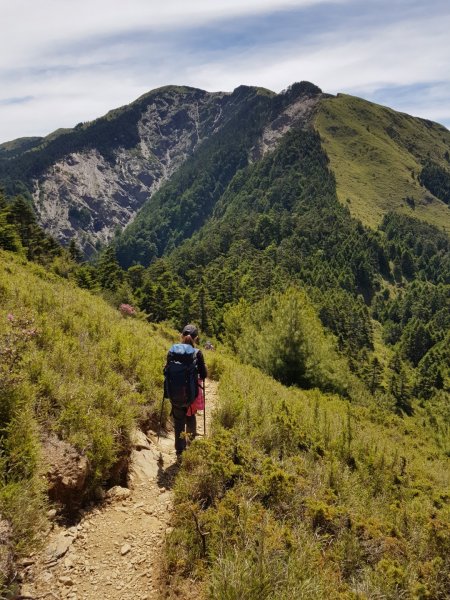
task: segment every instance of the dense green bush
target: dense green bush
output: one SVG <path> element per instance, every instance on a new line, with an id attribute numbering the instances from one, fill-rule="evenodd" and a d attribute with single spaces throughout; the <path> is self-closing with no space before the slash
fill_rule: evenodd
<path id="1" fill-rule="evenodd" d="M 276 379 L 287 385 L 297 385 L 304 388 L 318 387 L 324 390 L 332 390 L 346 393 L 351 379 L 346 362 L 338 356 L 336 346 L 331 335 L 326 335 L 313 306 L 305 292 L 292 288 L 281 294 L 269 296 L 252 306 L 242 303 L 230 309 L 224 316 L 225 329 L 230 332 L 229 339 L 233 349 L 242 360 L 259 368 Z"/>

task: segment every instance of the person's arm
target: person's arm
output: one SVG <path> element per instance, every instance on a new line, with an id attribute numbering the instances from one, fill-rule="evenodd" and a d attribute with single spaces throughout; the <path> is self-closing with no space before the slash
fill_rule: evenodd
<path id="1" fill-rule="evenodd" d="M 198 350 L 197 357 L 197 366 L 200 379 L 205 380 L 207 376 L 207 370 L 202 352 L 200 351 L 202 350 Z"/>

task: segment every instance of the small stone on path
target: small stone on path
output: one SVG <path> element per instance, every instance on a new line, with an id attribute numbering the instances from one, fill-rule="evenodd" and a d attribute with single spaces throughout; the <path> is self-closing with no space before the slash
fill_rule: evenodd
<path id="1" fill-rule="evenodd" d="M 65 535 L 63 533 L 58 535 L 56 539 L 48 547 L 46 551 L 47 561 L 54 561 L 60 558 L 66 554 L 74 539 L 72 536 Z"/>
<path id="2" fill-rule="evenodd" d="M 131 491 L 130 489 L 119 486 L 114 486 L 106 493 L 106 497 L 109 499 L 119 500 L 123 500 L 127 498 L 131 495 Z"/>

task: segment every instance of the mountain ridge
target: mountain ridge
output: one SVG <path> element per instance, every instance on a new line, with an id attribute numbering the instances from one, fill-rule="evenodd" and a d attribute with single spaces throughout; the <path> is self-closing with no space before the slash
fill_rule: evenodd
<path id="1" fill-rule="evenodd" d="M 72 237 L 87 255 L 92 254 L 131 224 L 131 231 L 136 231 L 135 217 L 143 210 L 149 212 L 155 207 L 154 196 L 190 158 L 200 151 L 201 143 L 209 140 L 255 98 L 272 105 L 272 111 L 266 110 L 266 122 L 261 124 L 258 139 L 246 140 L 247 156 L 241 165 L 260 160 L 266 152 L 273 150 L 288 131 L 297 125 L 312 127 L 318 131 L 337 182 L 337 194 L 341 203 L 348 206 L 352 215 L 375 229 L 387 212 L 393 210 L 414 216 L 450 231 L 450 218 L 444 202 L 424 186 L 421 171 L 429 158 L 436 158 L 442 176 L 450 182 L 448 163 L 443 157 L 450 147 L 450 133 L 443 126 L 344 94 L 329 95 L 307 81 L 291 85 L 279 95 L 264 88 L 241 85 L 232 92 L 208 92 L 187 86 L 164 86 L 143 94 L 132 103 L 112 110 L 92 122 L 80 123 L 70 130 L 57 130 L 45 138 L 17 140 L 0 145 L 0 182 L 9 194 L 24 193 L 32 200 L 40 223 L 55 238 L 66 245 Z M 295 99 L 301 90 L 310 95 L 310 106 Z M 382 129 L 380 121 L 389 122 Z M 408 149 L 408 140 L 414 145 Z"/>

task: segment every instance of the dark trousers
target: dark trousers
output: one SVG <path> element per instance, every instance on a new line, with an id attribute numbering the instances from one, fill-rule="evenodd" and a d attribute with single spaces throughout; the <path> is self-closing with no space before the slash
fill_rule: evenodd
<path id="1" fill-rule="evenodd" d="M 196 435 L 196 415 L 187 416 L 187 408 L 181 408 L 172 406 L 172 413 L 175 431 L 175 446 L 176 454 L 179 455 L 186 449 L 186 438 L 184 434 L 185 428 L 190 440 L 194 439 Z"/>

